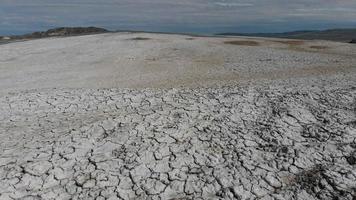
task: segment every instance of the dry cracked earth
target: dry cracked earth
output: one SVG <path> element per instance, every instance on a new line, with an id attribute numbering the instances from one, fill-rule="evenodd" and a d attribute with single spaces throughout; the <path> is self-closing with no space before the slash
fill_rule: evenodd
<path id="1" fill-rule="evenodd" d="M 122 90 L 118 89 L 98 90 L 66 90 L 20 93 L 16 93 L 0 98 L 1 112 L 0 131 L 2 140 L 0 162 L 0 199 L 265 199 L 355 199 L 356 191 L 356 87 L 332 88 L 310 88 L 302 90 L 287 88 L 274 89 L 247 87 L 224 87 L 212 89 L 166 90 Z"/>
<path id="2" fill-rule="evenodd" d="M 15 199 L 94 199 L 99 200 L 112 199 L 236 199 L 240 200 L 255 199 L 289 199 L 356 200 L 356 81 L 353 71 L 348 71 L 326 75 L 285 80 L 247 83 L 195 88 L 185 87 L 175 89 L 163 88 L 139 89 L 70 88 L 66 87 L 7 91 L 0 96 L 0 200 Z M 5 63 L 0 70 L 6 70 Z"/>

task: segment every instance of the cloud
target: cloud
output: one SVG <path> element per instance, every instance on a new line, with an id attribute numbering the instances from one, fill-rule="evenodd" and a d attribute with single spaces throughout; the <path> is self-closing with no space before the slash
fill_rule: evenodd
<path id="1" fill-rule="evenodd" d="M 249 7 L 255 5 L 251 3 L 239 3 L 229 2 L 231 3 L 225 2 L 215 2 L 215 5 L 226 7 Z"/>
<path id="2" fill-rule="evenodd" d="M 127 29 L 157 31 L 204 32 L 213 32 L 236 31 L 240 32 L 253 31 L 286 31 L 302 27 L 317 29 L 334 26 L 355 26 L 356 12 L 356 1 L 348 0 L 263 0 L 164 0 L 63 0 L 59 1 L 47 0 L 0 0 L 0 24 L 7 26 L 0 26 L 0 35 L 5 32 L 15 32 L 19 29 L 29 31 L 42 30 L 58 26 L 84 26 L 91 25 L 100 26 L 111 29 Z"/>
<path id="3" fill-rule="evenodd" d="M 297 12 L 309 13 L 318 12 L 322 12 L 328 14 L 328 13 L 339 12 L 354 12 L 352 13 L 356 12 L 356 8 L 352 8 L 338 7 L 334 7 L 330 8 L 308 8 L 296 9 Z"/>

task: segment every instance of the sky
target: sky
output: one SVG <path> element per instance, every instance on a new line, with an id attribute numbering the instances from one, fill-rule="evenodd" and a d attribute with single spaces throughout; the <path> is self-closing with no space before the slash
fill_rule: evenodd
<path id="1" fill-rule="evenodd" d="M 254 32 L 282 32 L 286 31 L 337 28 L 356 28 L 356 0 L 0 0 L 0 35 L 13 35 L 46 30 L 50 28 L 68 26 L 96 26 L 114 30 L 132 30 L 166 32 L 197 33 L 207 34 L 229 32 L 249 33 Z"/>

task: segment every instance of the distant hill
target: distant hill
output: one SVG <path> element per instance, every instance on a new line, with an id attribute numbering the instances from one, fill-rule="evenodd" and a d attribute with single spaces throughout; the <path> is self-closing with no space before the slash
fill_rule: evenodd
<path id="1" fill-rule="evenodd" d="M 332 29 L 320 31 L 314 30 L 299 31 L 279 33 L 224 33 L 214 34 L 217 36 L 241 36 L 262 37 L 285 38 L 294 39 L 316 40 L 314 39 L 322 40 L 329 40 L 334 41 L 356 43 L 356 28 L 354 29 Z M 21 40 L 33 39 L 51 37 L 57 37 L 72 36 L 94 34 L 112 32 L 105 29 L 96 27 L 59 27 L 61 28 L 48 29 L 50 30 L 39 32 L 34 32 L 29 34 L 12 36 L 0 36 L 0 44 Z M 141 32 L 146 33 L 143 31 L 123 31 L 126 32 Z M 194 36 L 200 36 L 193 34 L 187 34 Z M 116 32 L 122 32 L 121 30 Z"/>
<path id="2" fill-rule="evenodd" d="M 332 29 L 320 31 L 313 30 L 309 31 L 296 31 L 292 32 L 276 33 L 247 33 L 249 34 L 241 33 L 222 33 L 216 35 L 231 36 L 244 36 L 263 37 L 267 37 L 286 38 L 295 39 L 316 40 L 314 39 L 321 40 L 327 40 L 345 42 L 349 42 L 356 39 L 356 28 L 354 29 Z"/>
<path id="3" fill-rule="evenodd" d="M 40 32 L 36 32 L 28 34 L 15 36 L 6 36 L 0 37 L 0 42 L 3 41 L 15 40 L 32 39 L 40 38 L 53 37 L 69 36 L 84 35 L 90 34 L 105 33 L 110 32 L 107 30 L 102 28 L 94 27 L 59 27 L 61 28 L 50 29 L 46 31 Z"/>

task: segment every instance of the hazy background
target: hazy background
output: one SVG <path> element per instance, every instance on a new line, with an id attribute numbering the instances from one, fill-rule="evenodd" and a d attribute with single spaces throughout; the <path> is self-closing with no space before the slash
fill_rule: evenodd
<path id="1" fill-rule="evenodd" d="M 132 30 L 201 33 L 238 32 L 276 32 L 306 29 L 322 29 L 342 27 L 348 28 L 356 26 L 356 0 L 0 0 L 0 35 L 20 34 L 63 26 L 95 26 L 102 27 L 112 30 Z"/>

